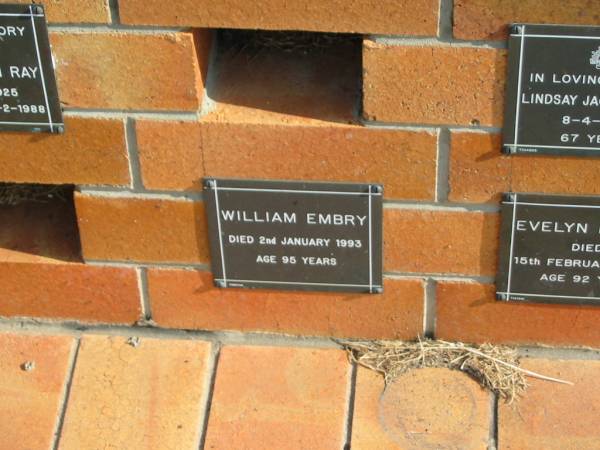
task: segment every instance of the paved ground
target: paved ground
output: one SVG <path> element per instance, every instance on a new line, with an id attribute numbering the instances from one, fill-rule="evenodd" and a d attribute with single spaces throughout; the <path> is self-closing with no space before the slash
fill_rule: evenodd
<path id="1" fill-rule="evenodd" d="M 75 329 L 30 325 L 22 329 L 13 324 L 0 333 L 0 450 L 72 449 L 318 449 L 482 449 L 498 447 L 509 449 L 600 449 L 600 363 L 597 352 L 578 350 L 521 349 L 530 355 L 523 364 L 533 370 L 574 382 L 574 387 L 532 379 L 528 395 L 515 406 L 499 403 L 465 374 L 444 369 L 424 369 L 408 373 L 385 389 L 381 375 L 349 364 L 345 353 L 325 338 L 317 340 L 261 335 L 188 333 L 136 328 L 110 329 L 101 327 L 83 332 Z"/>

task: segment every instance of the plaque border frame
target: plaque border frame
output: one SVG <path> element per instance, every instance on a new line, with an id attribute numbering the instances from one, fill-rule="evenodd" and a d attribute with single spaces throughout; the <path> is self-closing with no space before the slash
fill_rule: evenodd
<path id="1" fill-rule="evenodd" d="M 495 285 L 495 289 L 496 299 L 500 301 L 522 303 L 567 304 L 590 305 L 600 306 L 600 297 L 559 295 L 511 292 L 511 283 L 512 275 L 514 242 L 518 205 L 549 207 L 600 209 L 600 197 L 589 197 L 597 200 L 599 204 L 595 205 L 560 203 L 560 198 L 566 197 L 566 199 L 577 198 L 583 200 L 587 197 L 581 196 L 564 196 L 548 194 L 528 193 L 519 193 L 511 192 L 502 194 L 501 205 L 512 205 L 512 216 L 510 228 L 510 242 L 508 246 L 508 255 L 506 255 L 506 248 L 501 239 L 499 247 L 499 262 Z M 523 201 L 519 201 L 519 196 L 544 196 L 556 202 L 543 203 Z M 503 260 L 505 256 L 509 257 L 508 268 L 505 281 L 500 278 L 504 267 Z M 505 224 L 505 218 L 501 217 L 500 231 L 501 235 Z M 501 290 L 499 287 L 504 281 L 506 288 Z"/>
<path id="2" fill-rule="evenodd" d="M 214 260 L 215 254 L 211 255 L 211 263 L 214 285 L 221 288 L 278 289 L 295 289 L 309 291 L 336 292 L 362 292 L 372 294 L 383 294 L 383 263 L 380 273 L 374 273 L 374 241 L 379 241 L 381 245 L 380 255 L 383 261 L 383 230 L 378 234 L 376 227 L 372 227 L 373 211 L 373 197 L 380 197 L 382 207 L 383 191 L 383 185 L 376 183 L 352 183 L 309 181 L 272 180 L 250 179 L 235 179 L 204 177 L 203 182 L 204 195 L 214 195 L 214 203 L 217 220 L 218 247 L 219 251 L 218 262 Z M 227 276 L 224 254 L 223 236 L 219 211 L 219 199 L 218 192 L 227 190 L 234 191 L 248 191 L 295 194 L 315 194 L 368 196 L 369 221 L 369 268 L 369 284 L 329 283 L 291 282 L 285 281 L 232 279 Z M 219 187 L 220 182 L 229 183 L 267 184 L 297 186 L 308 185 L 316 189 L 257 188 L 229 187 Z M 327 190 L 327 187 L 335 187 L 339 190 Z M 219 268 L 221 273 L 216 273 Z"/>
<path id="3" fill-rule="evenodd" d="M 42 89 L 48 118 L 48 122 L 29 122 L 7 121 L 0 120 L 0 131 L 27 131 L 36 132 L 43 131 L 60 134 L 64 132 L 64 123 L 56 79 L 54 72 L 54 65 L 48 37 L 48 30 L 44 5 L 38 4 L 9 4 L 0 5 L 7 11 L 14 10 L 15 12 L 0 12 L 0 17 L 30 17 L 35 47 L 37 67 L 40 71 Z M 48 43 L 47 52 L 40 51 L 40 40 L 39 31 L 45 34 L 45 39 Z M 59 117 L 53 116 L 53 109 L 51 103 L 51 97 L 56 98 L 56 111 Z M 52 68 L 51 74 L 46 74 L 43 68 Z M 49 87 L 53 89 L 49 92 Z M 47 85 L 49 80 L 50 87 Z"/>
<path id="4" fill-rule="evenodd" d="M 514 23 L 509 26 L 509 40 L 508 45 L 509 51 L 507 68 L 508 72 L 504 118 L 502 150 L 503 154 L 526 154 L 533 155 L 540 154 L 570 156 L 583 156 L 600 157 L 600 147 L 588 147 L 556 145 L 519 144 L 520 104 L 520 98 L 522 90 L 523 58 L 526 38 L 571 39 L 587 39 L 600 41 L 600 36 L 589 36 L 572 34 L 578 29 L 596 29 L 600 35 L 600 26 L 584 25 L 533 24 L 529 23 Z M 509 97 L 512 84 L 511 79 L 511 65 L 518 61 L 517 88 L 516 96 Z M 512 38 L 519 38 L 519 56 L 510 53 Z M 507 143 L 505 130 L 506 124 L 512 122 L 513 131 L 512 143 Z M 557 34 L 543 34 L 542 31 L 555 28 Z M 514 117 L 514 122 L 506 120 Z M 564 34 L 560 34 L 560 30 L 565 30 Z M 595 121 L 600 123 L 600 119 Z"/>

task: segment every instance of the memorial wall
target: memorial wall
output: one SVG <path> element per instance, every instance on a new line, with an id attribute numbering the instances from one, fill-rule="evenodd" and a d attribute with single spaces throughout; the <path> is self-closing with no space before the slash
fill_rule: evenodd
<path id="1" fill-rule="evenodd" d="M 587 1 L 470 1 L 422 0 L 265 2 L 172 0 L 167 8 L 158 0 L 134 1 L 67 0 L 39 5 L 0 2 L 0 317 L 92 324 L 122 324 L 181 329 L 273 332 L 296 335 L 380 339 L 412 339 L 421 336 L 470 342 L 600 346 L 600 288 L 600 5 Z"/>

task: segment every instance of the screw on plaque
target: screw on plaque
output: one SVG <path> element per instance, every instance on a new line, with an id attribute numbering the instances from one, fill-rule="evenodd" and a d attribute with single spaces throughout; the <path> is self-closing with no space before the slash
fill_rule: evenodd
<path id="1" fill-rule="evenodd" d="M 62 126 L 57 126 L 56 129 L 56 133 L 61 134 L 65 133 L 64 132 L 64 127 Z"/>
<path id="2" fill-rule="evenodd" d="M 515 146 L 509 145 L 504 145 L 502 148 L 502 153 L 505 154 L 515 154 L 517 153 L 517 149 Z"/>
<path id="3" fill-rule="evenodd" d="M 508 300 L 508 298 L 507 294 L 496 293 L 496 298 L 497 300 L 506 301 Z"/>
<path id="4" fill-rule="evenodd" d="M 516 195 L 513 193 L 507 193 L 503 194 L 503 201 L 506 202 L 515 202 L 516 200 Z"/>
<path id="5" fill-rule="evenodd" d="M 215 180 L 209 179 L 210 180 L 205 180 L 205 187 L 208 188 L 215 188 L 216 184 Z"/>
<path id="6" fill-rule="evenodd" d="M 215 286 L 221 288 L 226 288 L 226 284 L 224 280 L 215 280 Z"/>
<path id="7" fill-rule="evenodd" d="M 35 14 L 39 14 L 43 15 L 44 14 L 44 10 L 42 6 L 38 5 L 34 6 L 33 7 L 33 13 Z"/>
<path id="8" fill-rule="evenodd" d="M 372 185 L 371 188 L 371 192 L 374 193 L 382 193 L 383 191 L 383 186 L 381 185 Z"/>
<path id="9" fill-rule="evenodd" d="M 519 25 L 513 25 L 511 28 L 511 34 L 521 34 L 523 30 L 523 26 Z"/>
<path id="10" fill-rule="evenodd" d="M 34 370 L 35 368 L 35 362 L 33 361 L 26 361 L 20 366 L 23 371 L 30 372 Z"/>
<path id="11" fill-rule="evenodd" d="M 377 287 L 373 289 L 373 293 L 380 294 L 384 293 L 383 292 L 383 288 L 381 287 Z"/>

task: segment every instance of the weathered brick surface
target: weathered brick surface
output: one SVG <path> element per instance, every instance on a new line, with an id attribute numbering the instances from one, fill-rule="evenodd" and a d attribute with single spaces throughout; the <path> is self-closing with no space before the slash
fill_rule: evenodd
<path id="1" fill-rule="evenodd" d="M 384 266 L 386 271 L 428 273 L 446 273 L 472 275 L 491 275 L 495 272 L 497 255 L 499 218 L 497 214 L 473 212 L 435 211 L 385 208 L 384 221 Z"/>
<path id="2" fill-rule="evenodd" d="M 596 25 L 600 22 L 600 4 L 593 0 L 571 0 L 567 2 L 559 0 L 454 0 L 454 36 L 459 39 L 505 39 L 507 35 L 507 25 L 514 23 L 532 23 Z"/>
<path id="3" fill-rule="evenodd" d="M 143 2 L 136 0 L 129 0 L 120 5 L 121 20 L 128 24 L 185 26 L 220 28 L 281 29 L 319 31 L 414 35 L 433 35 L 437 34 L 438 10 L 438 0 L 365 0 L 358 2 L 349 2 L 341 0 L 309 0 L 301 2 L 287 2 L 283 0 L 271 0 L 256 2 L 250 2 L 242 0 L 209 1 L 177 0 L 171 3 L 169 8 L 164 8 L 162 1 L 154 0 Z"/>
<path id="4" fill-rule="evenodd" d="M 24 450 L 52 448 L 55 428 L 59 419 L 59 410 L 66 381 L 70 357 L 73 345 L 73 339 L 65 336 L 35 336 L 11 334 L 0 334 L 0 399 L 0 450 Z M 29 361 L 35 365 L 31 371 L 23 370 L 22 365 Z"/>
<path id="5" fill-rule="evenodd" d="M 423 313 L 423 286 L 420 281 L 398 280 L 385 280 L 383 295 L 331 293 L 317 293 L 232 289 L 218 289 L 213 286 L 212 273 L 197 271 L 149 269 L 148 274 L 149 290 L 154 320 L 161 326 L 173 328 L 252 331 L 269 331 L 289 334 L 371 338 L 410 339 L 422 333 Z"/>
<path id="6" fill-rule="evenodd" d="M 363 55 L 364 73 L 364 116 L 369 120 L 389 122 L 462 125 L 477 124 L 498 126 L 502 123 L 506 60 L 506 51 L 497 49 L 444 46 L 410 46 L 388 45 L 365 40 Z"/>
<path id="7" fill-rule="evenodd" d="M 511 405 L 499 404 L 499 440 L 502 449 L 513 450 L 532 450 L 536 449 L 559 450 L 597 449 L 600 442 L 600 430 L 597 419 L 600 412 L 600 385 L 599 381 L 600 361 L 523 359 L 522 367 L 535 372 L 572 382 L 573 386 L 549 382 L 528 377 L 529 387 L 525 395 L 518 403 Z"/>
<path id="8" fill-rule="evenodd" d="M 147 189 L 202 190 L 201 179 L 205 175 L 203 156 L 205 146 L 202 141 L 201 126 L 198 122 L 184 122 L 162 121 L 141 120 L 136 122 L 136 130 L 143 184 Z"/>
<path id="9" fill-rule="evenodd" d="M 437 315 L 436 336 L 442 339 L 471 342 L 498 342 L 518 344 L 528 344 L 539 343 L 553 345 L 577 345 L 599 347 L 600 343 L 600 333 L 597 324 L 600 319 L 600 310 L 593 307 L 566 305 L 550 305 L 501 302 L 495 300 L 495 290 L 494 285 L 470 283 L 439 282 L 437 289 Z"/>
<path id="10" fill-rule="evenodd" d="M 459 202 L 498 202 L 501 193 L 511 191 L 582 195 L 600 194 L 599 160 L 584 158 L 545 156 L 504 156 L 500 151 L 502 140 L 500 134 L 453 132 L 451 139 L 450 172 L 450 187 L 449 200 Z"/>
<path id="11" fill-rule="evenodd" d="M 110 16 L 108 2 L 101 0 L 48 0 L 36 3 L 44 5 L 47 20 L 52 23 L 106 23 L 110 21 Z M 0 0 L 0 4 L 31 4 L 31 0 Z"/>
<path id="12" fill-rule="evenodd" d="M 205 446 L 209 449 L 309 449 L 342 448 L 344 440 L 344 425 L 350 367 L 343 351 L 336 350 L 266 347 L 236 347 L 224 347 L 220 354 Z"/>
<path id="13" fill-rule="evenodd" d="M 47 262 L 80 261 L 79 237 L 74 209 L 71 199 L 63 199 L 56 197 L 48 198 L 43 201 L 21 203 L 13 206 L 0 206 L 0 263 L 9 262 Z"/>
<path id="14" fill-rule="evenodd" d="M 210 345 L 200 341 L 166 340 L 142 338 L 137 346 L 132 345 L 123 337 L 87 336 L 82 339 L 74 374 L 60 444 L 65 449 L 125 448 L 134 450 L 151 448 L 192 450 L 198 449 L 204 391 L 207 361 Z"/>
<path id="15" fill-rule="evenodd" d="M 208 262 L 209 256 L 206 227 L 206 220 L 203 203 L 184 200 L 172 200 L 151 198 L 143 199 L 135 198 L 101 197 L 76 193 L 75 200 L 84 259 L 141 261 L 146 262 Z"/>
<path id="16" fill-rule="evenodd" d="M 491 396 L 466 374 L 442 368 L 429 368 L 410 371 L 400 377 L 386 387 L 382 375 L 371 370 L 358 367 L 352 433 L 352 447 L 362 449 L 412 449 L 416 450 L 426 448 L 469 449 L 483 449 L 487 447 L 489 435 Z"/>
<path id="17" fill-rule="evenodd" d="M 112 323 L 133 323 L 140 318 L 140 303 L 135 269 L 121 268 L 96 267 L 74 264 L 0 263 L 0 278 L 2 286 L 0 290 L 0 316 L 15 317 L 32 317 Z"/>
<path id="18" fill-rule="evenodd" d="M 146 110 L 197 110 L 203 95 L 203 84 L 193 34 L 184 32 L 147 34 L 127 33 L 82 32 L 78 33 L 51 33 L 51 40 L 56 61 L 56 71 L 61 101 L 69 107 Z"/>
<path id="19" fill-rule="evenodd" d="M 124 126 L 122 121 L 115 120 L 88 119 L 67 117 L 65 121 L 66 132 L 60 135 L 42 134 L 32 137 L 31 133 L 0 133 L 0 181 L 43 183 L 57 184 L 128 185 L 130 181 L 127 152 L 125 147 Z"/>
<path id="20" fill-rule="evenodd" d="M 372 129 L 355 126 L 306 126 L 227 123 L 203 123 L 142 121 L 137 123 L 138 142 L 144 183 L 146 187 L 154 189 L 171 189 L 196 190 L 201 188 L 200 178 L 205 175 L 229 178 L 244 178 L 360 182 L 379 182 L 385 185 L 385 196 L 389 198 L 433 200 L 435 192 L 437 136 L 424 132 Z"/>

